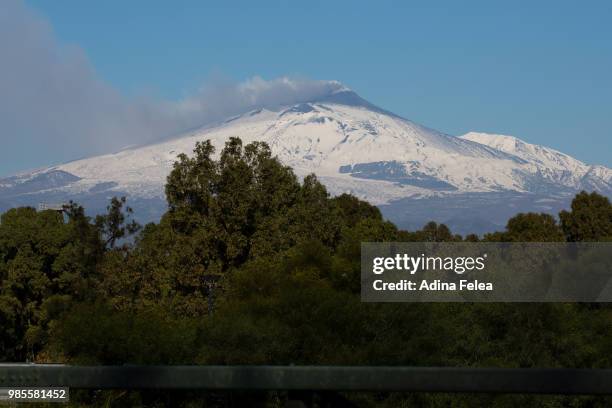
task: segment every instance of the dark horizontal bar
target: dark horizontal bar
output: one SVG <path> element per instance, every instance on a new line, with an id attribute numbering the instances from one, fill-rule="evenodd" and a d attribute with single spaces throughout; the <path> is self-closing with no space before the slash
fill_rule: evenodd
<path id="1" fill-rule="evenodd" d="M 441 392 L 510 393 L 574 394 L 612 394 L 612 369 L 526 369 L 423 367 L 354 367 L 332 366 L 83 366 L 16 364 L 0 364 L 0 387 L 20 386 L 43 387 L 67 387 L 81 389 L 191 389 L 214 390 L 309 390 Z"/>

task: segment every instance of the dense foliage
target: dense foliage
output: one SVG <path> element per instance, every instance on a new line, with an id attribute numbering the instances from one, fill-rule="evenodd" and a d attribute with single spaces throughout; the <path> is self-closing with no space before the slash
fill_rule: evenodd
<path id="1" fill-rule="evenodd" d="M 62 213 L 25 208 L 13 209 L 2 215 L 0 226 L 0 360 L 105 364 L 137 363 L 142 364 L 308 364 L 535 367 L 612 367 L 612 309 L 598 305 L 556 304 L 369 304 L 360 302 L 360 243 L 364 241 L 477 241 L 477 235 L 455 236 L 446 226 L 431 222 L 416 232 L 401 231 L 384 219 L 377 208 L 347 194 L 332 198 L 313 174 L 300 182 L 291 170 L 271 155 L 268 145 L 256 143 L 245 146 L 234 137 L 216 159 L 210 142 L 198 143 L 192 157 L 181 155 L 169 177 L 166 189 L 169 208 L 159 223 L 141 227 L 129 220 L 132 214 L 124 199 L 112 199 L 106 215 L 90 220 L 79 206 L 72 204 Z M 607 198 L 594 193 L 580 193 L 558 219 L 546 214 L 520 214 L 510 220 L 505 230 L 482 238 L 491 241 L 599 241 L 612 239 L 612 206 Z M 557 406 L 592 406 L 606 402 L 591 398 L 419 395 L 348 395 L 362 406 L 470 406 L 477 404 L 504 406 L 539 403 Z M 107 392 L 79 395 L 80 403 L 96 405 L 162 405 L 169 395 Z M 173 405 L 240 406 L 237 397 L 217 394 L 173 394 Z M 272 404 L 280 398 L 277 394 L 248 395 L 250 403 Z"/>

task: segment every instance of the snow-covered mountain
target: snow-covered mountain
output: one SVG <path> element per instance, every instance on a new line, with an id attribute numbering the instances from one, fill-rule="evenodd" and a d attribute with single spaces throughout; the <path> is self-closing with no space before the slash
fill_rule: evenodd
<path id="1" fill-rule="evenodd" d="M 573 193 L 582 189 L 595 190 L 612 195 L 612 170 L 602 166 L 590 166 L 555 150 L 527 143 L 513 137 L 480 133 L 469 133 L 460 137 L 451 136 L 422 126 L 376 107 L 338 83 L 323 97 L 293 105 L 254 110 L 157 143 L 126 149 L 116 153 L 84 159 L 48 168 L 41 169 L 0 180 L 0 209 L 17 205 L 35 205 L 39 202 L 63 202 L 74 198 L 94 211 L 102 210 L 111 196 L 126 194 L 142 220 L 153 220 L 164 211 L 163 185 L 178 153 L 191 153 L 196 141 L 209 139 L 220 149 L 230 136 L 240 136 L 244 142 L 265 141 L 284 163 L 293 167 L 299 176 L 316 173 L 332 194 L 349 192 L 380 206 L 387 217 L 405 227 L 414 228 L 431 219 L 448 223 L 461 233 L 470 230 L 479 232 L 497 228 L 510 216 L 520 211 L 555 211 L 566 206 Z"/>
<path id="2" fill-rule="evenodd" d="M 568 155 L 547 147 L 527 143 L 513 136 L 471 132 L 460 138 L 483 144 L 518 157 L 529 163 L 529 174 L 535 174 L 544 181 L 555 184 L 566 186 L 576 190 L 609 190 L 612 182 L 612 171 L 604 166 L 588 165 Z"/>

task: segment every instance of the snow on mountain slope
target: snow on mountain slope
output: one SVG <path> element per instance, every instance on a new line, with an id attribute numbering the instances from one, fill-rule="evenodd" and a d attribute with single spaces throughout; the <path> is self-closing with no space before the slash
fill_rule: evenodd
<path id="1" fill-rule="evenodd" d="M 178 154 L 190 154 L 196 142 L 210 139 L 219 151 L 230 137 L 238 136 L 246 143 L 253 141 L 265 141 L 281 161 L 293 168 L 300 177 L 314 172 L 333 194 L 349 192 L 378 205 L 389 204 L 395 213 L 409 207 L 392 204 L 402 200 L 420 198 L 426 211 L 426 199 L 458 199 L 457 215 L 451 212 L 447 215 L 454 220 L 470 202 L 464 197 L 477 197 L 480 203 L 488 197 L 507 202 L 507 194 L 533 194 L 557 197 L 584 188 L 611 194 L 611 170 L 602 166 L 589 166 L 569 156 L 551 149 L 526 143 L 513 137 L 475 133 L 454 137 L 422 126 L 372 105 L 341 84 L 336 82 L 327 96 L 289 106 L 254 110 L 157 143 L 126 149 L 116 153 L 84 159 L 0 180 L 0 205 L 21 205 L 34 201 L 78 199 L 104 209 L 98 201 L 105 201 L 114 195 L 128 195 L 132 201 L 163 203 L 165 181 Z M 430 214 L 429 219 L 436 219 L 435 214 Z"/>
<path id="2" fill-rule="evenodd" d="M 461 136 L 461 138 L 483 144 L 523 159 L 529 163 L 532 168 L 532 172 L 539 174 L 546 180 L 576 189 L 592 189 L 597 185 L 596 189 L 610 189 L 612 185 L 612 170 L 602 166 L 590 166 L 568 155 L 547 147 L 527 143 L 520 139 L 512 136 L 483 133 L 471 132 Z"/>
<path id="3" fill-rule="evenodd" d="M 521 164 L 521 160 L 488 147 L 439 133 L 408 121 L 359 107 L 334 104 L 304 103 L 274 112 L 265 110 L 250 112 L 212 127 L 208 127 L 174 139 L 153 145 L 129 149 L 116 153 L 68 163 L 54 168 L 77 176 L 82 179 L 69 188 L 84 191 L 102 182 L 115 182 L 115 190 L 127 190 L 142 196 L 160 195 L 165 179 L 178 153 L 190 153 L 196 141 L 209 139 L 220 149 L 230 136 L 240 136 L 245 143 L 258 140 L 267 142 L 278 157 L 302 176 L 312 172 L 326 180 L 334 193 L 352 191 L 376 203 L 411 194 L 427 194 L 437 190 L 433 184 L 468 191 L 484 191 L 504 189 L 521 189 L 511 172 Z M 370 169 L 363 167 L 370 163 Z"/>

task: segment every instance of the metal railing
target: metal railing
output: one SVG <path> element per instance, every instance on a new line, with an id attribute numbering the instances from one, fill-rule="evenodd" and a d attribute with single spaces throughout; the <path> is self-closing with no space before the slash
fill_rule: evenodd
<path id="1" fill-rule="evenodd" d="M 408 367 L 287 366 L 83 366 L 20 364 L 0 364 L 0 387 L 66 387 L 80 389 L 189 389 L 212 390 L 367 391 L 445 392 L 494 393 L 586 394 L 597 395 L 612 395 L 612 369 L 548 369 L 540 368 L 518 369 L 490 368 Z"/>

